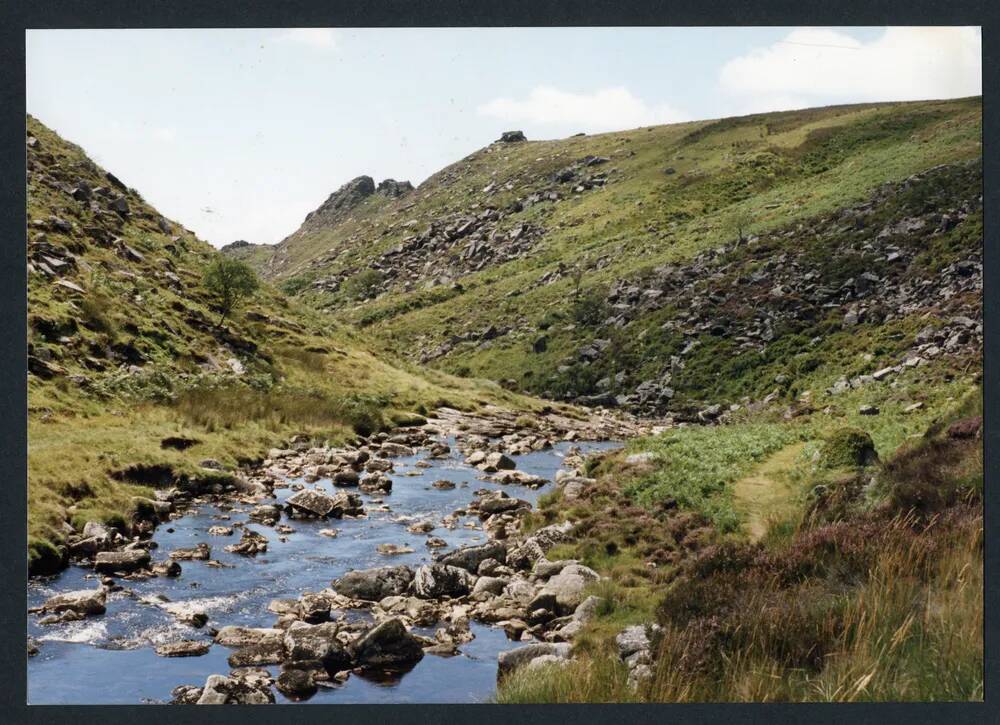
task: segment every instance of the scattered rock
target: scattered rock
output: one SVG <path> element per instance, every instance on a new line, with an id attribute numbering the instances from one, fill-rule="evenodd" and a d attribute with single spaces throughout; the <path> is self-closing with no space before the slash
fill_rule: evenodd
<path id="1" fill-rule="evenodd" d="M 407 566 L 395 566 L 353 571 L 345 574 L 333 583 L 332 587 L 337 593 L 352 599 L 368 601 L 378 601 L 389 596 L 404 594 L 409 588 L 415 573 Z"/>
<path id="2" fill-rule="evenodd" d="M 209 642 L 193 640 L 182 640 L 174 642 L 163 644 L 156 647 L 155 651 L 158 656 L 167 657 L 184 657 L 201 656 L 207 653 L 210 649 L 211 645 Z"/>
<path id="3" fill-rule="evenodd" d="M 400 619 L 391 618 L 375 626 L 350 646 L 350 651 L 357 662 L 365 669 L 394 670 L 408 667 L 419 661 L 424 655 L 420 641 L 408 632 Z"/>

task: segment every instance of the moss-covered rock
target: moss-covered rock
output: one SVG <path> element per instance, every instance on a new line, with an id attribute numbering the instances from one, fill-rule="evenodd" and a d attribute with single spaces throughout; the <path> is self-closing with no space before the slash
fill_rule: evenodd
<path id="1" fill-rule="evenodd" d="M 28 560 L 29 576 L 48 575 L 57 573 L 64 567 L 67 556 L 66 550 L 55 546 L 47 540 L 38 538 L 30 538 L 28 544 Z"/>
<path id="2" fill-rule="evenodd" d="M 819 466 L 825 468 L 851 468 L 868 466 L 878 462 L 879 458 L 872 439 L 868 433 L 856 428 L 840 428 L 827 437 L 819 451 Z"/>

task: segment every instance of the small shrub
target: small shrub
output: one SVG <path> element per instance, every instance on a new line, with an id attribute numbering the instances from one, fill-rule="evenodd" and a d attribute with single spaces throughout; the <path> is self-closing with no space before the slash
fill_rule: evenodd
<path id="1" fill-rule="evenodd" d="M 242 261 L 220 256 L 206 268 L 203 277 L 203 284 L 206 290 L 217 298 L 222 313 L 218 325 L 221 326 L 226 317 L 230 314 L 248 297 L 259 288 L 259 282 L 255 273 L 251 267 Z"/>
<path id="2" fill-rule="evenodd" d="M 594 287 L 583 292 L 573 300 L 570 312 L 572 318 L 577 325 L 588 328 L 598 327 L 609 317 L 609 309 L 606 300 L 606 291 L 600 287 Z"/>
<path id="3" fill-rule="evenodd" d="M 375 296 L 378 294 L 385 279 L 384 274 L 375 269 L 367 269 L 357 273 L 345 281 L 342 286 L 342 290 L 345 296 L 353 300 L 360 300 Z"/>
<path id="4" fill-rule="evenodd" d="M 110 338 L 115 338 L 118 332 L 115 324 L 109 315 L 112 307 L 111 301 L 105 296 L 97 291 L 85 296 L 80 303 L 81 316 L 83 324 L 90 329 L 105 334 Z"/>

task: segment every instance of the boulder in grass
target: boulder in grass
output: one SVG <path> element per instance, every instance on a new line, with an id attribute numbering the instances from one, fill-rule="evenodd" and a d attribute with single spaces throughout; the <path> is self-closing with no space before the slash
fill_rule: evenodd
<path id="1" fill-rule="evenodd" d="M 529 612 L 540 609 L 547 609 L 561 615 L 570 614 L 585 600 L 585 588 L 591 583 L 599 579 L 599 575 L 590 568 L 580 564 L 570 564 L 562 569 L 558 574 L 552 576 L 531 602 L 528 607 Z"/>
<path id="2" fill-rule="evenodd" d="M 570 655 L 571 645 L 567 643 L 540 643 L 531 644 L 503 652 L 498 655 L 498 665 L 497 678 L 498 682 L 519 668 L 526 665 L 536 658 L 551 656 L 563 659 L 568 659 Z"/>

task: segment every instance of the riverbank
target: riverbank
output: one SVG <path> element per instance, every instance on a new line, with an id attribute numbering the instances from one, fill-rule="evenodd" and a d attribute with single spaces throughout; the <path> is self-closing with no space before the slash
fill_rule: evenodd
<path id="1" fill-rule="evenodd" d="M 983 699 L 983 520 L 982 397 L 975 389 L 925 421 L 923 432 L 877 448 L 868 434 L 854 427 L 812 432 L 800 456 L 775 475 L 773 458 L 787 459 L 788 441 L 755 428 L 717 430 L 717 445 L 703 455 L 699 465 L 685 467 L 686 480 L 717 480 L 794 488 L 798 507 L 768 521 L 765 532 L 727 528 L 723 497 L 699 514 L 679 509 L 672 496 L 653 498 L 645 508 L 633 508 L 628 492 L 649 491 L 651 483 L 667 481 L 685 444 L 667 434 L 653 443 L 639 441 L 593 470 L 597 483 L 580 500 L 546 499 L 539 513 L 547 521 L 576 520 L 574 539 L 548 552 L 551 558 L 577 558 L 604 578 L 591 590 L 603 598 L 597 616 L 577 635 L 571 660 L 517 673 L 500 684 L 497 700 L 502 703 L 612 702 L 975 700 Z M 725 451 L 737 441 L 774 441 L 749 474 L 726 458 Z M 746 522 L 761 524 L 751 509 Z"/>

